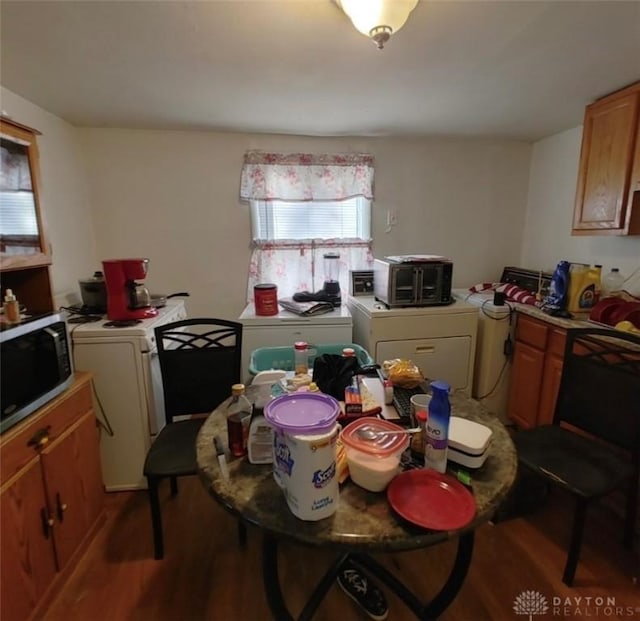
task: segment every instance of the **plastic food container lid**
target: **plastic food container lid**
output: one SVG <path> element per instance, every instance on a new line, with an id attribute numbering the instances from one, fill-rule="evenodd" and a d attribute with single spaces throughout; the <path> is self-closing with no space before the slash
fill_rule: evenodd
<path id="1" fill-rule="evenodd" d="M 450 447 L 471 455 L 481 455 L 487 448 L 493 432 L 490 428 L 484 425 L 459 417 L 452 416 L 450 419 L 449 436 L 448 442 Z"/>
<path id="2" fill-rule="evenodd" d="M 340 412 L 340 404 L 336 399 L 323 393 L 311 392 L 302 392 L 283 395 L 272 400 L 264 408 L 265 419 L 273 426 L 291 435 L 308 435 L 322 433 L 331 430 Z"/>
<path id="3" fill-rule="evenodd" d="M 409 443 L 409 436 L 406 434 L 381 434 L 372 440 L 368 440 L 364 439 L 358 435 L 358 430 L 365 429 L 376 432 L 395 431 L 402 431 L 403 428 L 386 420 L 372 417 L 363 417 L 347 425 L 341 432 L 340 436 L 345 446 L 358 450 L 358 451 L 383 458 L 406 449 Z"/>

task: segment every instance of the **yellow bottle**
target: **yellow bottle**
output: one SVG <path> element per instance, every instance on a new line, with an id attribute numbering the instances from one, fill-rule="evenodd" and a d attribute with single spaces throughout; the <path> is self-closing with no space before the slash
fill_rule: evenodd
<path id="1" fill-rule="evenodd" d="M 570 278 L 568 302 L 567 310 L 572 313 L 589 312 L 593 307 L 597 301 L 600 293 L 600 280 L 601 266 L 596 266 L 590 267 L 584 264 L 572 264 L 570 271 Z"/>

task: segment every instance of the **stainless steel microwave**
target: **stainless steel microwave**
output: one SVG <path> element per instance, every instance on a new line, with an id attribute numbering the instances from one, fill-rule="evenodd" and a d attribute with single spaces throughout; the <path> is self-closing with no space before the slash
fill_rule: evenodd
<path id="1" fill-rule="evenodd" d="M 444 257 L 432 255 L 401 255 L 374 260 L 374 294 L 376 299 L 390 307 L 414 307 L 452 304 L 453 300 L 451 293 L 452 281 L 453 263 Z"/>
<path id="2" fill-rule="evenodd" d="M 18 325 L 12 326 L 3 325 L 0 335 L 0 361 L 2 371 L 0 375 L 0 433 L 5 431 L 68 388 L 74 379 L 66 323 L 60 314 L 52 314 L 30 320 Z"/>

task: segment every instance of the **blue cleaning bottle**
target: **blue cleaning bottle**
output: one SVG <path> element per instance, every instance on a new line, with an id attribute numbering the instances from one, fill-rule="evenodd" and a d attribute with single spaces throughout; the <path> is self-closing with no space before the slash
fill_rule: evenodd
<path id="1" fill-rule="evenodd" d="M 569 283 L 570 262 L 563 260 L 557 264 L 552 277 L 548 294 L 545 300 L 545 307 L 551 310 L 563 310 L 567 307 Z"/>
<path id="2" fill-rule="evenodd" d="M 429 412 L 425 432 L 425 467 L 442 473 L 446 472 L 449 427 L 451 411 L 449 399 L 450 385 L 443 381 L 437 380 L 431 382 L 432 396 L 429 406 Z"/>

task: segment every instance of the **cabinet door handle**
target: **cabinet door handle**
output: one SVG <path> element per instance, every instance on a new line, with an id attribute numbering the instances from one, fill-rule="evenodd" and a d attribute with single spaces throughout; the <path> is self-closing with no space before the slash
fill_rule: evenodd
<path id="1" fill-rule="evenodd" d="M 37 450 L 38 449 L 44 448 L 49 441 L 50 440 L 49 436 L 51 431 L 51 427 L 50 425 L 39 430 L 28 440 L 27 445 L 32 447 Z"/>
<path id="2" fill-rule="evenodd" d="M 419 346 L 415 349 L 416 353 L 431 353 L 435 352 L 435 346 Z"/>
<path id="3" fill-rule="evenodd" d="M 62 503 L 59 493 L 56 493 L 56 506 L 58 521 L 62 523 L 64 519 L 64 514 L 68 508 L 68 506 L 66 503 Z"/>
<path id="4" fill-rule="evenodd" d="M 40 514 L 41 512 L 41 521 L 43 532 L 45 539 L 48 539 L 52 529 L 54 525 L 54 521 L 48 514 L 45 508 L 42 508 Z"/>

